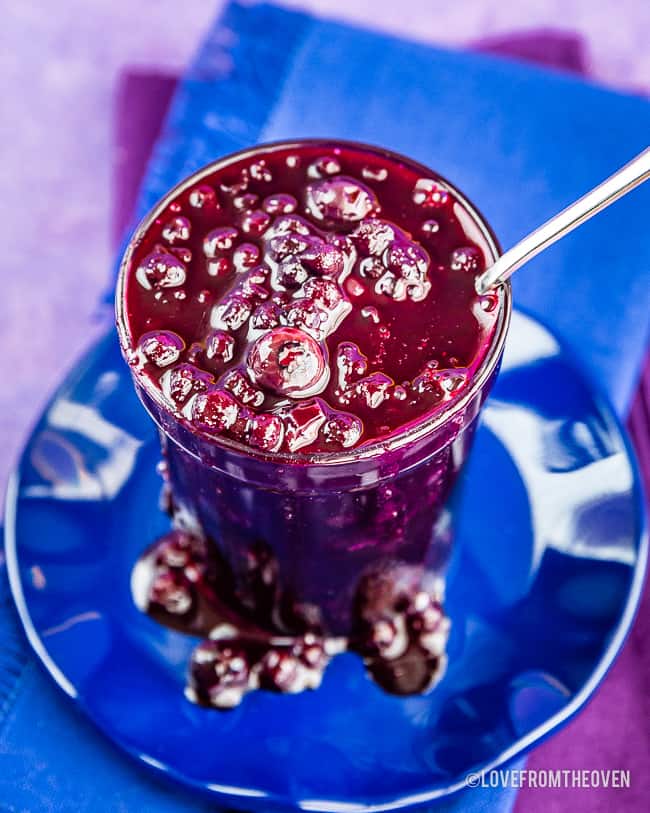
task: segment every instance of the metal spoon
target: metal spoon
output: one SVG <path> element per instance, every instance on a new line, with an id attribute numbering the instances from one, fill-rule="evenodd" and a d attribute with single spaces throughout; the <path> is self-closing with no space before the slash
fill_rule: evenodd
<path id="1" fill-rule="evenodd" d="M 504 282 L 519 268 L 546 248 L 645 181 L 650 177 L 650 146 L 603 182 L 575 202 L 547 221 L 507 251 L 490 267 L 476 279 L 476 289 L 479 294 L 484 294 L 491 288 Z"/>

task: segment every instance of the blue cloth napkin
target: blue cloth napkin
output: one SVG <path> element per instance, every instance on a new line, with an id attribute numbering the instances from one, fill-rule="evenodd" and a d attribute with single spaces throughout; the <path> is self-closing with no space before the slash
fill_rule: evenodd
<path id="1" fill-rule="evenodd" d="M 139 203 L 141 215 L 181 177 L 214 158 L 257 142 L 297 136 L 330 136 L 378 143 L 414 157 L 453 179 L 485 213 L 506 247 L 645 147 L 650 127 L 650 105 L 641 100 L 604 91 L 576 79 L 486 56 L 446 52 L 264 5 L 246 6 L 231 4 L 211 31 L 175 96 L 170 114 L 149 166 Z M 116 751 L 55 688 L 29 652 L 12 611 L 3 570 L 0 565 L 0 813 L 87 813 L 207 811 L 215 807 L 151 775 Z M 648 336 L 650 313 L 650 243 L 644 240 L 650 190 L 641 189 L 519 272 L 515 284 L 516 301 L 548 324 L 572 346 L 596 383 L 606 389 L 621 415 L 628 406 Z M 438 812 L 510 811 L 514 800 L 514 791 L 483 789 L 466 791 L 434 808 Z"/>
<path id="2" fill-rule="evenodd" d="M 574 77 L 479 54 L 443 51 L 265 5 L 249 7 L 232 4 L 207 38 L 174 99 L 164 135 L 155 149 L 140 200 L 139 215 L 143 215 L 168 189 L 187 174 L 219 156 L 256 143 L 300 136 L 338 137 L 379 144 L 420 160 L 455 182 L 485 215 L 506 248 L 620 167 L 650 142 L 650 104 L 641 98 L 612 93 Z M 542 320 L 571 346 L 596 383 L 606 390 L 620 414 L 626 410 L 635 387 L 650 330 L 650 242 L 644 238 L 650 209 L 650 185 L 645 185 L 531 262 L 514 280 L 515 302 Z"/>

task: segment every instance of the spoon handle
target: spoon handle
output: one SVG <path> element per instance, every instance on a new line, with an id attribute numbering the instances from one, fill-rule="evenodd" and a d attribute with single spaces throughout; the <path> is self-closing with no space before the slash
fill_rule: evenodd
<path id="1" fill-rule="evenodd" d="M 547 221 L 507 251 L 476 280 L 477 293 L 483 294 L 493 287 L 505 281 L 519 268 L 543 250 L 630 191 L 650 177 L 650 146 L 604 181 L 575 202 Z"/>

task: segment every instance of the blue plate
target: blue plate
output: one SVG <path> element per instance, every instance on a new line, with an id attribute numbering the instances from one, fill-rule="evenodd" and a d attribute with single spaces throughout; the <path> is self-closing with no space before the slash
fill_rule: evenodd
<path id="1" fill-rule="evenodd" d="M 33 434 L 10 488 L 6 518 L 6 546 L 13 594 L 31 644 L 57 683 L 111 739 L 132 755 L 185 784 L 212 794 L 220 803 L 259 810 L 364 811 L 422 804 L 461 788 L 467 773 L 496 767 L 531 747 L 571 717 L 593 692 L 621 647 L 639 596 L 647 553 L 639 484 L 628 447 L 610 408 L 593 394 L 568 354 L 539 323 L 516 313 L 500 378 L 486 409 L 472 456 L 451 503 L 457 537 L 447 583 L 447 607 L 453 622 L 447 675 L 429 695 L 403 698 L 387 695 L 368 679 L 357 656 L 347 653 L 332 660 L 320 690 L 291 697 L 254 692 L 236 709 L 225 714 L 197 707 L 183 697 L 186 665 L 195 640 L 163 628 L 138 612 L 131 599 L 128 578 L 137 555 L 169 525 L 157 505 L 160 482 L 154 468 L 159 456 L 155 430 L 139 404 L 112 334 L 95 347 L 59 390 Z"/>

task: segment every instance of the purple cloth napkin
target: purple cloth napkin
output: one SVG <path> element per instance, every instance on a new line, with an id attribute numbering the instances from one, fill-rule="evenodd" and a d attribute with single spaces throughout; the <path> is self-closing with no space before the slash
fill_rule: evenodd
<path id="1" fill-rule="evenodd" d="M 517 796 L 516 813 L 549 813 L 574 809 L 587 809 L 596 812 L 645 810 L 650 796 L 650 778 L 647 767 L 650 763 L 650 637 L 650 596 L 647 589 L 629 642 L 595 698 L 575 720 L 530 756 L 526 767 L 533 769 L 625 769 L 631 771 L 632 787 L 622 795 L 620 790 L 603 788 L 590 790 L 565 788 L 539 790 L 524 787 Z M 124 75 L 117 94 L 115 127 L 116 157 L 114 231 L 116 242 L 121 238 L 130 221 L 147 161 L 175 86 L 176 78 L 153 73 L 133 72 Z M 583 41 L 572 33 L 542 30 L 525 32 L 488 39 L 472 44 L 472 49 L 539 63 L 551 68 L 585 74 L 587 62 Z M 628 424 L 638 454 L 648 494 L 650 490 L 650 359 L 649 355 L 642 381 L 629 415 Z"/>
<path id="2" fill-rule="evenodd" d="M 471 45 L 471 49 L 484 53 L 490 53 L 500 56 L 506 56 L 556 69 L 587 75 L 587 56 L 582 38 L 574 33 L 545 29 L 526 31 L 485 38 Z"/>

